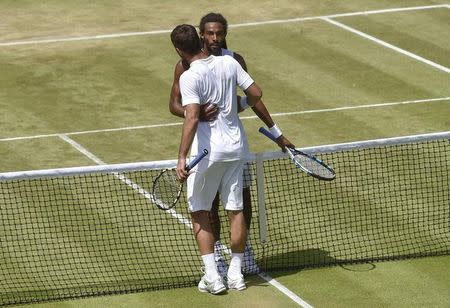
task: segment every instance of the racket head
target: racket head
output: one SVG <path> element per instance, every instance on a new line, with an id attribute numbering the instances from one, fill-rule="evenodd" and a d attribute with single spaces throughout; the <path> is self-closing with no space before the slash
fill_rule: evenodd
<path id="1" fill-rule="evenodd" d="M 336 176 L 335 172 L 332 168 L 316 157 L 298 150 L 290 148 L 287 148 L 287 151 L 292 160 L 300 169 L 308 174 L 318 179 L 323 180 L 329 181 L 334 180 Z"/>
<path id="2" fill-rule="evenodd" d="M 174 207 L 179 200 L 181 195 L 183 185 L 178 181 L 175 169 L 165 169 L 154 179 L 152 188 L 150 196 L 153 203 L 159 208 L 163 210 L 168 210 Z"/>
<path id="3" fill-rule="evenodd" d="M 183 184 L 178 181 L 176 170 L 174 168 L 170 169 L 165 169 L 154 179 L 150 196 L 151 201 L 159 208 L 163 210 L 168 210 L 173 208 L 179 200 L 183 189 Z M 196 157 L 186 166 L 186 170 L 189 171 L 199 163 L 208 153 L 208 149 L 203 149 L 202 153 Z"/>

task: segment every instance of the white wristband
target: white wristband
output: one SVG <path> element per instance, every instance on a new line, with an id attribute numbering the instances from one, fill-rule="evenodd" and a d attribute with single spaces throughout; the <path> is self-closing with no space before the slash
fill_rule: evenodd
<path id="1" fill-rule="evenodd" d="M 244 110 L 250 107 L 247 102 L 247 96 L 242 96 L 240 100 L 240 106 L 242 110 Z"/>
<path id="2" fill-rule="evenodd" d="M 282 136 L 282 132 L 280 128 L 275 124 L 273 127 L 269 128 L 270 133 L 277 139 L 278 138 L 281 136 Z"/>
<path id="3" fill-rule="evenodd" d="M 183 115 L 184 113 L 184 117 L 186 117 L 186 111 L 185 109 Z"/>

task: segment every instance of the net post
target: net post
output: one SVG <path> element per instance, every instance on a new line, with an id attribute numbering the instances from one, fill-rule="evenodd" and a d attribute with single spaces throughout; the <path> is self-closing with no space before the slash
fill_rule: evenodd
<path id="1" fill-rule="evenodd" d="M 267 243 L 267 221 L 265 205 L 264 188 L 265 187 L 264 172 L 263 157 L 262 153 L 256 153 L 256 172 L 257 194 L 258 212 L 259 230 L 260 242 L 264 247 Z"/>

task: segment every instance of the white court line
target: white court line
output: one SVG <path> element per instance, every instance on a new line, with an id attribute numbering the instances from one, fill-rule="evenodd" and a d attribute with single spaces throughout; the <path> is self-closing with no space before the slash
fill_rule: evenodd
<path id="1" fill-rule="evenodd" d="M 288 19 L 276 20 L 256 22 L 250 22 L 238 24 L 230 25 L 228 26 L 232 28 L 235 27 L 242 27 L 260 25 L 290 23 L 307 21 L 316 20 L 324 18 L 337 18 L 357 16 L 364 15 L 368 15 L 379 14 L 400 12 L 411 11 L 424 10 L 440 8 L 450 7 L 450 5 L 442 4 L 438 4 L 440 5 L 421 6 L 407 7 L 387 9 L 373 10 L 356 12 L 344 13 L 328 15 L 320 16 L 304 17 Z"/>
<path id="2" fill-rule="evenodd" d="M 351 106 L 347 106 L 331 108 L 324 109 L 308 110 L 295 112 L 279 113 L 271 114 L 272 117 L 276 117 L 296 115 L 302 114 L 319 113 L 339 111 L 358 109 L 373 108 L 402 105 L 415 104 L 420 103 L 437 102 L 450 100 L 450 97 L 443 97 L 441 98 L 427 99 L 415 100 L 399 102 L 393 102 L 374 104 L 363 105 Z M 256 115 L 252 116 L 240 117 L 242 119 L 259 119 Z"/>
<path id="3" fill-rule="evenodd" d="M 301 306 L 305 308 L 310 308 L 314 307 L 312 306 L 299 297 L 294 293 L 281 284 L 270 276 L 265 273 L 261 273 L 257 275 L 276 288 L 278 289 L 282 292 L 292 300 Z"/>
<path id="4" fill-rule="evenodd" d="M 308 308 L 312 307 L 298 296 L 283 285 L 265 273 L 262 272 L 258 274 L 261 278 L 265 280 L 274 287 L 287 296 L 292 300 L 304 308 Z M 99 158 L 80 144 L 75 141 L 67 136 L 62 134 L 57 135 L 63 140 L 71 145 L 80 152 L 96 163 L 100 165 L 107 164 Z M 120 173 L 114 172 L 113 175 L 137 192 L 145 197 L 151 201 L 151 194 L 140 186 L 132 181 L 128 178 Z M 188 228 L 193 229 L 191 221 L 175 211 L 173 208 L 165 212 L 171 215 L 183 224 L 187 226 Z M 226 251 L 230 250 L 226 247 L 224 247 Z"/>
<path id="5" fill-rule="evenodd" d="M 104 165 L 107 164 L 99 158 L 80 144 L 75 141 L 67 136 L 63 134 L 57 135 L 63 140 L 71 145 L 80 152 L 94 162 L 99 165 Z M 135 183 L 131 180 L 125 176 L 117 172 L 113 172 L 112 174 L 127 185 L 153 203 L 152 198 L 150 193 L 139 185 Z M 167 213 L 171 215 L 179 221 L 192 229 L 192 225 L 191 221 L 175 211 L 174 208 L 166 211 Z"/>
<path id="6" fill-rule="evenodd" d="M 295 112 L 277 113 L 272 113 L 271 117 L 280 117 L 313 113 L 317 113 L 341 111 L 357 109 L 373 108 L 402 105 L 438 102 L 450 100 L 450 97 L 442 97 L 438 98 L 434 98 L 394 102 L 390 102 L 366 105 L 346 106 L 333 108 L 299 111 Z M 5 141 L 17 141 L 21 140 L 45 138 L 58 137 L 62 135 L 68 136 L 75 135 L 91 134 L 107 132 L 111 132 L 131 130 L 135 130 L 153 128 L 157 128 L 175 126 L 181 126 L 183 122 L 176 122 L 172 123 L 135 126 L 118 128 L 104 129 L 82 131 L 62 133 L 45 134 L 29 136 L 13 137 L 4 138 L 0 139 L 0 142 Z M 259 118 L 256 116 L 242 116 L 241 120 L 254 119 Z"/>
<path id="7" fill-rule="evenodd" d="M 102 161 L 102 160 L 75 141 L 72 139 L 63 134 L 58 134 L 58 137 L 68 143 L 76 149 L 81 153 L 86 156 L 91 160 L 97 164 L 100 165 L 106 165 L 106 163 Z"/>
<path id="8" fill-rule="evenodd" d="M 32 136 L 17 137 L 7 138 L 0 139 L 0 141 L 11 141 L 18 140 L 33 139 L 44 138 L 55 137 L 59 137 L 59 135 L 64 135 L 68 136 L 73 135 L 92 134 L 97 133 L 110 132 L 130 130 L 135 130 L 153 128 L 167 127 L 174 126 L 179 126 L 183 124 L 180 122 L 176 122 L 174 123 L 158 124 L 150 125 L 146 125 L 126 127 L 118 128 L 104 129 L 92 130 L 73 132 L 64 133 L 44 134 Z"/>
<path id="9" fill-rule="evenodd" d="M 444 67 L 446 66 L 441 65 L 429 60 L 415 54 L 386 42 L 351 27 L 329 18 L 322 18 L 322 20 L 360 36 L 364 38 L 372 41 L 383 46 L 405 55 L 412 58 L 416 60 L 427 64 L 447 73 L 450 73 L 450 68 Z"/>
<path id="10" fill-rule="evenodd" d="M 410 11 L 423 10 L 441 8 L 449 8 L 450 5 L 446 4 L 440 4 L 438 5 L 420 6 L 396 8 L 364 11 L 347 13 L 336 14 L 319 16 L 305 17 L 289 19 L 274 20 L 233 24 L 229 25 L 230 28 L 244 27 L 261 25 L 289 23 L 299 22 L 329 18 L 348 17 L 353 16 L 377 14 Z M 148 35 L 166 34 L 171 32 L 173 30 L 156 30 L 154 31 L 131 32 L 107 34 L 88 36 L 43 39 L 25 40 L 6 42 L 1 42 L 0 46 L 6 47 L 11 46 L 42 44 L 79 41 L 108 39 L 124 37 Z"/>

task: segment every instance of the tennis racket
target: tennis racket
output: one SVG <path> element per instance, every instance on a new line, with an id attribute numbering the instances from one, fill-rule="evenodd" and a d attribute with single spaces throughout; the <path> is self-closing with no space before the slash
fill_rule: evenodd
<path id="1" fill-rule="evenodd" d="M 303 152 L 293 148 L 286 147 L 288 153 L 290 157 L 297 167 L 309 175 L 321 180 L 325 180 L 330 181 L 335 179 L 336 175 L 333 169 L 322 161 L 314 156 Z M 259 132 L 263 134 L 272 140 L 277 143 L 276 139 L 268 130 L 263 127 L 260 127 Z"/>
<path id="2" fill-rule="evenodd" d="M 172 168 L 163 170 L 154 180 L 150 196 L 153 203 L 159 208 L 163 210 L 168 210 L 174 207 L 179 200 L 183 189 L 183 183 L 179 182 L 176 174 L 176 170 Z M 189 171 L 195 166 L 208 154 L 208 150 L 204 149 L 202 153 L 199 155 L 186 166 L 186 170 Z"/>

